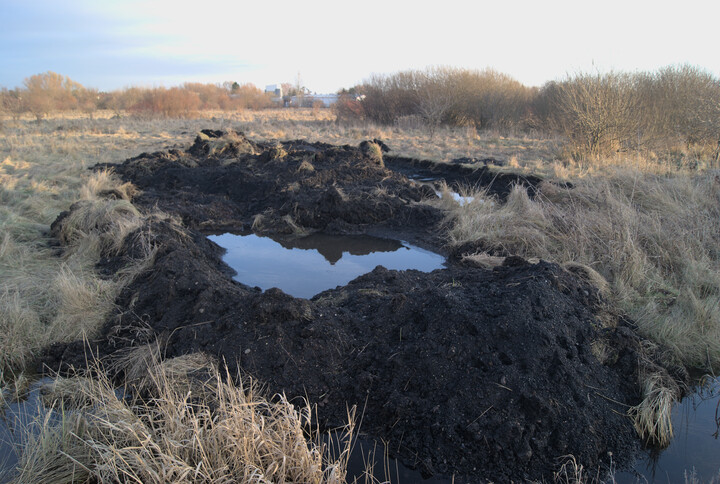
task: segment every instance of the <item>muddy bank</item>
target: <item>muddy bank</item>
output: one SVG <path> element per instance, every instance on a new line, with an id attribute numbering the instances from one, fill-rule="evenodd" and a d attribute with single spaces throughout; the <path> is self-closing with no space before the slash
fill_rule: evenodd
<path id="1" fill-rule="evenodd" d="M 622 319 L 599 318 L 600 300 L 596 289 L 554 264 L 511 257 L 491 271 L 453 262 L 447 268 L 426 273 L 378 268 L 345 286 L 300 300 L 273 288 L 264 292 L 232 280 L 219 248 L 202 234 L 205 229 L 252 227 L 272 233 L 314 231 L 341 232 L 404 231 L 432 241 L 443 213 L 418 202 L 433 194 L 386 167 L 380 144 L 355 148 L 296 142 L 264 145 L 207 132 L 188 150 L 142 155 L 114 168 L 143 191 L 133 202 L 182 216 L 184 230 L 158 219 L 126 238 L 121 256 L 103 261 L 101 270 L 115 272 L 126 258 L 142 252 L 142 231 L 159 248 L 154 267 L 126 288 L 117 301 L 119 310 L 92 345 L 100 355 L 111 359 L 116 351 L 158 339 L 167 358 L 200 351 L 221 357 L 235 371 L 251 374 L 274 391 L 317 403 L 320 422 L 328 427 L 344 424 L 349 406 L 357 406 L 362 418 L 361 431 L 373 438 L 386 440 L 396 456 L 427 473 L 456 474 L 458 482 L 525 480 L 552 476 L 560 457 L 572 454 L 587 468 L 628 463 L 641 445 L 625 412 L 639 401 L 637 382 L 639 339 Z M 85 362 L 81 343 L 49 348 L 44 361 L 53 368 Z M 53 229 L 59 230 L 64 219 L 60 216 Z"/>
<path id="2" fill-rule="evenodd" d="M 124 179 L 133 183 L 143 191 L 132 203 L 148 209 L 154 207 L 181 216 L 185 226 L 206 230 L 233 229 L 237 231 L 253 229 L 257 232 L 281 234 L 320 230 L 333 233 L 362 232 L 367 225 L 409 228 L 426 233 L 440 221 L 442 214 L 437 210 L 417 202 L 436 196 L 431 188 L 409 183 L 404 176 L 384 167 L 382 146 L 371 143 L 373 148 L 362 148 L 295 141 L 280 143 L 254 143 L 239 133 L 226 133 L 204 130 L 187 151 L 174 150 L 156 153 L 145 153 L 111 168 Z"/>

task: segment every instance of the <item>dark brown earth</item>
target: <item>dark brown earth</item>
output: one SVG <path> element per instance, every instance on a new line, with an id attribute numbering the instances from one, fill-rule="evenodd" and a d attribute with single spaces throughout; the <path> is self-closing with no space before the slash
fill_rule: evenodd
<path id="1" fill-rule="evenodd" d="M 168 221 L 152 220 L 142 230 L 152 234 L 159 251 L 153 268 L 136 279 L 118 298 L 119 313 L 108 322 L 94 346 L 101 356 L 158 338 L 168 358 L 201 350 L 224 359 L 233 371 L 250 374 L 276 392 L 317 403 L 319 419 L 325 427 L 342 426 L 352 405 L 362 414 L 361 432 L 389 442 L 397 457 L 429 474 L 456 474 L 456 482 L 508 481 L 549 478 L 563 456 L 572 455 L 587 468 L 621 466 L 632 460 L 641 445 L 625 412 L 639 402 L 637 382 L 639 341 L 630 324 L 619 317 L 609 323 L 597 290 L 557 265 L 543 261 L 533 264 L 514 256 L 492 270 L 473 267 L 451 258 L 446 269 L 426 273 L 378 268 L 343 287 L 321 293 L 310 300 L 296 299 L 274 288 L 264 292 L 232 280 L 230 269 L 221 261 L 222 250 L 203 235 L 209 231 L 254 229 L 273 234 L 289 234 L 299 227 L 333 233 L 401 232 L 428 246 L 440 246 L 438 225 L 444 214 L 419 201 L 434 196 L 433 189 L 412 183 L 398 171 L 412 162 L 386 156 L 385 165 L 367 143 L 358 148 L 297 141 L 274 145 L 253 143 L 241 135 L 206 131 L 189 150 L 143 154 L 113 168 L 142 191 L 132 202 L 148 211 L 157 208 L 180 216 L 187 230 L 181 234 Z M 515 182 L 532 188 L 540 179 L 510 175 L 488 178 L 487 167 L 474 170 L 464 167 L 455 182 L 484 184 L 501 199 Z M 84 361 L 82 343 L 49 348 L 44 362 L 55 369 Z M 102 262 L 100 269 L 111 274 L 140 250 L 138 232 L 127 237 L 122 255 Z M 601 363 L 591 349 L 600 342 L 609 348 Z M 58 231 L 64 220 L 62 215 L 53 226 Z"/>

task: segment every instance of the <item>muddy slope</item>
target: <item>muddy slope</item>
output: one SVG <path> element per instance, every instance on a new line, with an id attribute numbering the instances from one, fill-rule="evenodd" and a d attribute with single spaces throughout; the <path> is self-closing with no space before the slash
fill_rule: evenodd
<path id="1" fill-rule="evenodd" d="M 456 474 L 458 482 L 506 481 L 548 478 L 557 467 L 559 457 L 572 454 L 587 468 L 612 463 L 621 466 L 640 446 L 625 410 L 639 401 L 636 385 L 638 339 L 622 320 L 608 327 L 599 323 L 597 290 L 552 263 L 531 264 L 513 256 L 492 271 L 451 262 L 449 268 L 430 273 L 389 271 L 380 267 L 341 288 L 324 292 L 310 300 L 292 298 L 278 290 L 259 291 L 232 280 L 221 258 L 221 250 L 196 229 L 249 226 L 256 214 L 264 214 L 266 231 L 282 232 L 298 225 L 311 229 L 360 231 L 381 225 L 400 228 L 414 222 L 413 229 L 431 237 L 442 214 L 414 202 L 430 194 L 400 175 L 386 169 L 369 149 L 298 143 L 267 146 L 251 143 L 243 138 L 227 143 L 210 131 L 188 151 L 143 155 L 115 168 L 144 191 L 134 202 L 181 215 L 188 227 L 186 235 L 165 221 L 152 221 L 141 230 L 152 234 L 159 250 L 154 267 L 127 287 L 117 302 L 120 309 L 93 344 L 99 354 L 110 357 L 121 348 L 159 339 L 167 358 L 200 350 L 223 358 L 234 370 L 245 372 L 266 383 L 270 390 L 318 403 L 319 419 L 329 427 L 345 423 L 348 406 L 357 406 L 362 415 L 362 433 L 389 441 L 397 456 L 429 473 Z M 85 362 L 80 344 L 50 348 L 44 361 L 54 367 Z M 110 273 L 141 248 L 138 233 L 127 237 L 122 255 L 103 264 Z M 314 169 L 299 167 L 307 161 Z"/>

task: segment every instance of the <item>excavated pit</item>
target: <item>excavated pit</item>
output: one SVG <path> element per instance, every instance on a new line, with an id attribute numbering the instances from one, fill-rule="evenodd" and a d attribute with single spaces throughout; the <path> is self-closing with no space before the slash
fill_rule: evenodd
<path id="1" fill-rule="evenodd" d="M 206 236 L 211 233 L 251 231 L 296 242 L 309 233 L 388 236 L 443 253 L 442 210 L 422 202 L 435 196 L 434 189 L 411 182 L 401 168 L 424 163 L 388 157 L 381 142 L 365 142 L 357 147 L 302 142 L 254 143 L 240 134 L 205 130 L 188 150 L 143 154 L 111 168 L 141 191 L 132 202 L 146 211 L 159 209 L 182 218 L 183 230 L 156 218 L 126 238 L 121 255 L 104 260 L 99 268 L 109 274 L 121 268 L 127 258 L 141 252 L 141 231 L 159 248 L 152 268 L 129 285 L 117 299 L 119 309 L 92 345 L 101 356 L 108 357 L 120 349 L 158 339 L 166 358 L 199 351 L 222 358 L 233 372 L 240 371 L 265 383 L 270 390 L 317 404 L 318 417 L 324 429 L 345 424 L 349 407 L 356 406 L 362 415 L 361 432 L 371 439 L 386 441 L 394 457 L 426 474 L 455 475 L 455 482 L 505 481 L 550 478 L 562 456 L 572 455 L 587 468 L 629 465 L 642 446 L 625 411 L 640 400 L 638 385 L 639 338 L 625 319 L 598 317 L 603 308 L 597 289 L 555 264 L 510 257 L 492 270 L 474 267 L 450 256 L 446 268 L 430 272 L 389 270 L 382 265 L 344 285 L 307 299 L 293 297 L 277 289 L 262 290 L 232 279 L 232 271 L 222 260 L 223 250 Z M 501 202 L 513 184 L 522 183 L 532 192 L 540 179 L 451 165 L 446 175 L 484 186 Z M 83 342 L 49 347 L 43 359 L 52 369 L 84 364 Z M 592 347 L 599 341 L 607 348 L 600 361 Z M 61 215 L 52 227 L 57 233 L 66 219 Z"/>

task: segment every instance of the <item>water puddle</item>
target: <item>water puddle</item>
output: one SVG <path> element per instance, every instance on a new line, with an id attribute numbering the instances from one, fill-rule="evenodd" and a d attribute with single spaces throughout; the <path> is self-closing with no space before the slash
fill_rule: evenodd
<path id="1" fill-rule="evenodd" d="M 475 200 L 475 197 L 469 196 L 463 196 L 456 192 L 450 191 L 450 194 L 453 198 L 460 206 L 464 206 Z M 438 198 L 442 198 L 443 194 L 441 191 L 436 190 L 436 194 Z M 482 203 L 484 201 L 480 200 L 478 201 Z"/>
<path id="2" fill-rule="evenodd" d="M 637 462 L 633 472 L 618 473 L 615 477 L 619 484 L 641 482 L 656 483 L 681 482 L 709 482 L 720 479 L 720 441 L 718 437 L 718 417 L 720 417 L 720 378 L 714 378 L 703 388 L 682 400 L 672 411 L 674 437 L 667 449 L 652 452 L 644 459 Z"/>
<path id="3" fill-rule="evenodd" d="M 276 287 L 295 297 L 309 298 L 325 290 L 345 285 L 360 275 L 370 272 L 378 265 L 394 270 L 414 269 L 427 272 L 442 268 L 445 261 L 443 256 L 400 241 L 367 236 L 343 236 L 316 234 L 300 238 L 276 240 L 251 234 L 247 235 L 226 234 L 212 235 L 208 238 L 227 250 L 222 259 L 237 273 L 234 279 L 250 286 L 257 286 L 264 290 Z"/>
<path id="4" fill-rule="evenodd" d="M 435 183 L 443 179 L 440 177 L 432 177 L 419 174 L 412 174 L 407 177 L 419 184 L 430 186 L 435 192 L 438 198 L 442 198 L 443 192 L 437 189 L 439 185 Z M 458 191 L 448 190 L 453 199 L 461 206 L 466 205 L 475 200 L 475 197 L 469 196 L 463 196 Z"/>
<path id="5" fill-rule="evenodd" d="M 412 469 L 404 465 L 398 460 L 389 456 L 389 451 L 386 445 L 367 438 L 360 437 L 353 440 L 347 463 L 347 482 L 354 483 L 413 484 L 417 483 L 428 484 L 450 484 L 455 481 L 450 477 L 437 475 L 437 476 L 424 477 L 420 471 Z M 340 445 L 341 440 L 339 434 L 332 434 L 323 438 L 323 442 L 328 446 L 331 459 L 337 458 L 338 450 L 344 446 Z"/>
<path id="6" fill-rule="evenodd" d="M 0 483 L 8 482 L 12 479 L 14 470 L 18 463 L 19 457 L 18 452 L 27 438 L 29 432 L 37 429 L 38 423 L 49 417 L 51 421 L 60 417 L 52 414 L 48 417 L 48 411 L 41 402 L 40 387 L 52 380 L 45 378 L 32 384 L 28 390 L 27 394 L 20 398 L 13 398 L 7 391 L 4 395 L 5 405 L 0 412 Z"/>
<path id="7" fill-rule="evenodd" d="M 410 180 L 413 180 L 419 182 L 428 183 L 437 181 L 441 179 L 441 177 L 437 176 L 430 176 L 419 174 L 411 174 L 407 176 Z"/>

